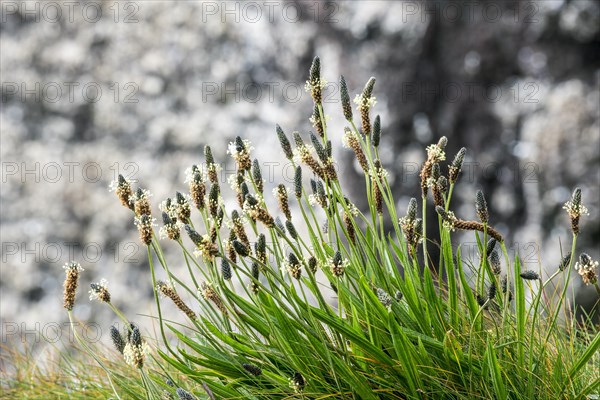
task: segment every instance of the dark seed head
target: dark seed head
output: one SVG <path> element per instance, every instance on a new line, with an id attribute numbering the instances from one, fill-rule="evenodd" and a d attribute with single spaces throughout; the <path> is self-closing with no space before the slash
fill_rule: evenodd
<path id="1" fill-rule="evenodd" d="M 495 239 L 492 238 L 488 240 L 486 247 L 486 255 L 489 256 L 490 256 L 497 242 Z"/>
<path id="2" fill-rule="evenodd" d="M 343 112 L 345 117 L 347 121 L 352 121 L 353 116 L 350 98 L 346 82 L 344 76 L 340 76 L 340 93 Z"/>
<path id="3" fill-rule="evenodd" d="M 204 152 L 207 165 L 211 165 L 214 164 L 214 159 L 210 146 L 206 145 L 204 149 Z"/>
<path id="4" fill-rule="evenodd" d="M 319 158 L 323 163 L 327 162 L 328 158 L 328 155 L 319 138 L 311 132 L 310 131 L 310 135 L 311 141 Z"/>
<path id="5" fill-rule="evenodd" d="M 559 269 L 560 271 L 564 271 L 568 266 L 571 258 L 572 253 L 569 253 L 563 257 L 559 265 Z"/>
<path id="6" fill-rule="evenodd" d="M 230 280 L 232 276 L 232 274 L 231 267 L 229 263 L 226 259 L 222 259 L 221 264 L 221 269 L 222 275 L 224 280 Z"/>
<path id="7" fill-rule="evenodd" d="M 340 251 L 336 251 L 333 258 L 333 264 L 337 266 L 339 266 L 342 262 L 342 256 Z"/>
<path id="8" fill-rule="evenodd" d="M 121 334 L 118 329 L 114 326 L 110 326 L 110 333 L 113 344 L 118 351 L 122 354 L 126 343 L 125 342 Z"/>
<path id="9" fill-rule="evenodd" d="M 294 131 L 293 134 L 293 136 L 296 147 L 301 147 L 305 146 L 304 142 L 298 131 Z"/>
<path id="10" fill-rule="evenodd" d="M 202 242 L 203 240 L 200 234 L 196 231 L 189 225 L 185 224 L 185 229 L 189 237 L 195 245 L 199 246 Z"/>
<path id="11" fill-rule="evenodd" d="M 440 168 L 439 163 L 434 163 L 432 166 L 432 171 L 431 176 L 433 180 L 433 181 L 437 181 L 440 177 L 441 176 L 441 172 Z"/>
<path id="12" fill-rule="evenodd" d="M 294 187 L 295 195 L 297 199 L 300 199 L 302 195 L 302 170 L 300 166 L 297 166 L 295 170 L 294 183 Z"/>
<path id="13" fill-rule="evenodd" d="M 186 391 L 182 388 L 177 388 L 176 391 L 177 395 L 179 398 L 179 400 L 196 400 L 196 396 L 195 398 L 193 395 Z"/>
<path id="14" fill-rule="evenodd" d="M 309 269 L 313 274 L 316 272 L 317 268 L 317 264 L 318 264 L 317 260 L 314 256 L 310 256 L 308 260 L 308 265 Z"/>
<path id="15" fill-rule="evenodd" d="M 298 235 L 294 225 L 293 224 L 290 220 L 286 220 L 285 224 L 288 232 L 293 239 L 297 239 Z"/>
<path id="16" fill-rule="evenodd" d="M 526 280 L 536 280 L 540 279 L 540 277 L 538 273 L 534 271 L 530 270 L 526 270 L 526 271 L 521 272 L 520 277 Z"/>
<path id="17" fill-rule="evenodd" d="M 275 223 L 276 225 L 282 233 L 286 233 L 285 232 L 286 229 L 284 224 L 279 217 L 276 217 L 275 219 Z"/>
<path id="18" fill-rule="evenodd" d="M 407 218 L 411 221 L 415 220 L 417 211 L 417 202 L 415 198 L 411 198 L 408 204 L 407 211 Z"/>
<path id="19" fill-rule="evenodd" d="M 476 193 L 476 209 L 478 216 L 482 223 L 487 223 L 489 219 L 489 215 L 486 201 L 483 193 L 480 189 Z"/>
<path id="20" fill-rule="evenodd" d="M 262 193 L 263 185 L 263 180 L 260 165 L 257 159 L 256 158 L 253 162 L 252 167 L 252 172 L 254 181 L 257 186 L 258 190 Z"/>
<path id="21" fill-rule="evenodd" d="M 494 250 L 490 253 L 489 257 L 490 265 L 492 271 L 494 275 L 499 275 L 501 271 L 500 258 L 498 252 Z"/>
<path id="22" fill-rule="evenodd" d="M 289 141 L 282 129 L 279 125 L 276 125 L 276 130 L 279 141 L 282 148 L 287 159 L 290 160 L 293 158 L 293 152 Z"/>
<path id="23" fill-rule="evenodd" d="M 310 68 L 309 75 L 309 76 L 311 83 L 320 81 L 320 59 L 317 55 L 313 60 L 313 61 Z"/>
<path id="24" fill-rule="evenodd" d="M 495 298 L 497 290 L 496 284 L 493 281 L 488 288 L 487 294 L 487 298 L 490 300 Z"/>
<path id="25" fill-rule="evenodd" d="M 291 379 L 292 384 L 296 390 L 296 391 L 300 392 L 304 390 L 306 383 L 305 379 L 301 373 L 297 371 L 295 371 Z"/>
<path id="26" fill-rule="evenodd" d="M 238 254 L 243 257 L 247 257 L 249 254 L 249 250 L 243 243 L 236 239 L 235 241 L 234 239 L 232 244 L 237 254 Z"/>
<path id="27" fill-rule="evenodd" d="M 245 363 L 242 364 L 242 365 L 245 370 L 251 374 L 255 376 L 258 376 L 262 374 L 262 372 L 261 368 L 253 364 Z"/>
<path id="28" fill-rule="evenodd" d="M 373 92 L 374 86 L 377 80 L 373 77 L 371 77 L 366 84 L 364 88 L 362 93 L 363 99 L 367 99 L 371 97 Z"/>
<path id="29" fill-rule="evenodd" d="M 375 118 L 373 128 L 373 136 L 372 140 L 373 144 L 374 147 L 378 147 L 380 142 L 381 134 L 381 124 L 380 117 L 378 114 Z"/>
<path id="30" fill-rule="evenodd" d="M 311 179 L 310 182 L 311 189 L 313 193 L 313 194 L 317 194 L 317 182 L 313 179 Z"/>
<path id="31" fill-rule="evenodd" d="M 131 333 L 130 342 L 133 346 L 140 347 L 142 346 L 142 341 L 141 334 L 138 327 L 134 326 Z"/>

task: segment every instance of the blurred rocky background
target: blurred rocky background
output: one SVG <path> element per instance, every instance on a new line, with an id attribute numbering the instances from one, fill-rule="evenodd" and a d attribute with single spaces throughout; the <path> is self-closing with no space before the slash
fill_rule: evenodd
<path id="1" fill-rule="evenodd" d="M 450 160 L 462 145 L 468 148 L 466 167 L 453 196 L 457 216 L 473 218 L 475 190 L 484 189 L 495 225 L 506 235 L 510 252 L 519 252 L 528 268 L 554 270 L 570 246 L 569 222 L 562 206 L 575 186 L 580 186 L 591 216 L 583 218 L 579 247 L 599 259 L 599 169 L 600 3 L 593 0 L 493 1 L 232 2 L 102 1 L 77 2 L 3 1 L 0 28 L 2 86 L 0 107 L 2 176 L 0 233 L 2 245 L 0 304 L 3 343 L 19 340 L 33 330 L 61 326 L 67 320 L 62 305 L 63 264 L 73 258 L 85 267 L 75 315 L 82 320 L 94 322 L 105 332 L 116 319 L 106 307 L 86 301 L 88 284 L 107 277 L 115 304 L 141 324 L 152 325 L 153 301 L 145 249 L 140 245 L 131 215 L 107 188 L 119 172 L 151 191 L 156 216 L 159 202 L 177 190 L 185 191 L 184 170 L 194 163 L 201 163 L 204 144 L 210 144 L 217 159 L 224 163 L 223 181 L 234 167 L 226 155 L 226 145 L 238 134 L 251 140 L 269 186 L 292 180 L 275 136 L 276 122 L 289 134 L 295 129 L 307 135 L 313 102 L 303 88 L 312 57 L 320 55 L 323 75 L 328 81 L 324 103 L 345 184 L 350 187 L 361 178 L 349 152 L 341 146 L 342 119 L 337 80 L 344 73 L 352 95 L 359 93 L 370 76 L 377 76 L 375 113 L 382 115 L 382 161 L 391 174 L 401 215 L 410 197 L 420 196 L 418 172 L 425 155 L 424 147 L 444 135 L 449 138 L 447 153 Z M 574 278 L 578 301 L 590 309 L 598 297 Z M 183 260 L 167 243 L 176 271 L 184 271 Z M 359 186 L 352 199 L 364 207 Z"/>

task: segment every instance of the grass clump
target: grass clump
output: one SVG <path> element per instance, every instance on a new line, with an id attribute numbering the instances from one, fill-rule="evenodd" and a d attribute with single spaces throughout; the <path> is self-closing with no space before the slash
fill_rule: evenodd
<path id="1" fill-rule="evenodd" d="M 142 241 L 147 247 L 150 272 L 146 285 L 154 287 L 161 343 L 152 351 L 136 326 L 111 304 L 105 284 L 91 288 L 130 328 L 124 333 L 115 333 L 115 344 L 132 370 L 139 373 L 136 389 L 109 366 L 104 367 L 115 397 L 265 399 L 305 398 L 328 399 L 485 399 L 583 398 L 599 392 L 600 334 L 588 320 L 578 321 L 569 312 L 568 286 L 574 267 L 580 216 L 585 213 L 579 188 L 566 205 L 573 231 L 570 255 L 550 262 L 554 269 L 523 270 L 519 255 L 510 258 L 501 233 L 493 227 L 494 218 L 481 191 L 473 202 L 479 221 L 458 219 L 449 204 L 467 151 L 463 147 L 446 167 L 446 137 L 427 147 L 421 175 L 421 204 L 414 198 L 400 216 L 378 152 L 383 133 L 379 115 L 371 122 L 375 81 L 372 77 L 354 100 L 359 121 L 355 123 L 346 80 L 341 77 L 342 111 L 348 124 L 344 131 L 344 144 L 353 151 L 363 172 L 369 209 L 361 212 L 345 194 L 338 178 L 321 97 L 325 80 L 321 77 L 319 58 L 314 59 L 306 86 L 315 101 L 311 122 L 318 134 L 286 134 L 280 126 L 275 127 L 283 152 L 295 171 L 293 188 L 277 185 L 272 199 L 266 192 L 258 161 L 252 159 L 252 145 L 238 136 L 227 148 L 238 169 L 229 181 L 237 207 L 225 208 L 226 191 L 219 179 L 220 168 L 207 145 L 204 163 L 192 166 L 187 172 L 188 194 L 178 193 L 160 204 L 162 225 L 158 228 L 145 189 L 135 189 L 122 177 L 113 185 L 121 203 L 132 212 Z M 467 260 L 452 237 L 455 229 L 472 231 L 478 244 L 478 260 Z M 597 263 L 582 254 L 576 268 L 587 283 L 599 289 L 596 274 Z M 440 232 L 426 234 L 426 217 L 429 206 L 436 209 Z M 165 258 L 162 247 L 179 246 L 185 268 Z M 164 384 L 168 369 L 186 378 L 185 385 Z M 175 304 L 181 313 L 166 316 L 161 308 L 167 300 Z M 106 362 L 83 344 L 100 366 Z M 440 257 L 432 258 L 429 251 L 435 246 Z M 72 292 L 64 300 L 72 310 Z"/>

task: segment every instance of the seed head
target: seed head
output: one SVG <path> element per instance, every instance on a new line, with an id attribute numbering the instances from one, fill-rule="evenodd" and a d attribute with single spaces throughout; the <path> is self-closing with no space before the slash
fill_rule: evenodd
<path id="1" fill-rule="evenodd" d="M 187 233 L 192 242 L 197 246 L 201 245 L 202 241 L 203 240 L 201 235 L 193 228 L 189 225 L 185 224 L 187 225 L 184 226 Z"/>
<path id="2" fill-rule="evenodd" d="M 219 199 L 220 189 L 218 185 L 217 184 L 213 184 L 210 189 L 209 196 L 209 213 L 214 219 L 217 215 L 219 203 Z"/>
<path id="3" fill-rule="evenodd" d="M 597 278 L 598 276 L 596 270 L 598 268 L 599 262 L 594 260 L 586 253 L 582 253 L 579 258 L 579 261 L 575 264 L 575 268 L 581 277 L 585 285 L 596 284 L 598 280 Z"/>
<path id="4" fill-rule="evenodd" d="M 336 252 L 330 261 L 330 270 L 333 275 L 337 277 L 341 277 L 344 274 L 345 270 L 349 264 L 348 260 L 342 260 L 341 252 L 340 251 L 336 251 Z"/>
<path id="5" fill-rule="evenodd" d="M 63 267 L 66 273 L 66 278 L 64 282 L 64 293 L 63 298 L 64 308 L 70 311 L 74 308 L 75 297 L 78 283 L 79 273 L 85 270 L 79 264 L 73 261 L 69 263 L 66 263 Z"/>
<path id="6" fill-rule="evenodd" d="M 501 289 L 503 294 L 506 294 L 508 289 L 508 301 L 509 303 L 512 299 L 512 292 L 508 287 L 508 279 L 506 275 L 504 275 L 501 280 Z"/>
<path id="7" fill-rule="evenodd" d="M 344 146 L 349 148 L 353 150 L 355 154 L 356 158 L 359 163 L 365 174 L 367 174 L 369 170 L 368 162 L 366 157 L 355 132 L 350 129 L 349 127 L 345 127 L 344 130 L 343 142 Z"/>
<path id="8" fill-rule="evenodd" d="M 292 160 L 293 158 L 293 152 L 289 141 L 281 127 L 278 125 L 276 125 L 276 132 L 281 146 L 285 155 L 288 160 Z"/>
<path id="9" fill-rule="evenodd" d="M 380 117 L 378 114 L 375 118 L 373 126 L 373 137 L 372 142 L 374 147 L 376 148 L 379 146 L 381 135 L 381 124 Z"/>
<path id="10" fill-rule="evenodd" d="M 494 250 L 490 253 L 489 258 L 491 270 L 492 270 L 493 274 L 498 275 L 501 273 L 500 257 L 499 256 L 498 252 Z"/>
<path id="11" fill-rule="evenodd" d="M 370 136 L 371 132 L 371 127 L 370 120 L 369 111 L 376 103 L 376 98 L 372 96 L 373 89 L 375 84 L 375 78 L 371 77 L 365 86 L 361 95 L 357 95 L 354 101 L 357 105 L 357 108 L 361 116 L 362 134 L 365 136 Z"/>
<path id="12" fill-rule="evenodd" d="M 151 215 L 143 214 L 141 216 L 135 217 L 134 222 L 138 229 L 141 241 L 146 245 L 150 245 L 152 241 L 153 235 L 153 227 L 156 226 L 155 219 L 150 216 Z"/>
<path id="13" fill-rule="evenodd" d="M 432 172 L 434 164 L 445 160 L 445 154 L 444 150 L 447 140 L 445 137 L 442 137 L 437 144 L 433 144 L 429 145 L 426 149 L 427 153 L 427 159 L 423 165 L 420 173 L 422 193 L 423 197 L 427 195 L 429 186 L 432 186 Z"/>
<path id="14" fill-rule="evenodd" d="M 280 209 L 288 220 L 291 220 L 292 217 L 289 206 L 287 191 L 286 187 L 282 184 L 279 184 L 274 190 L 273 192 L 278 201 L 279 207 Z"/>
<path id="15" fill-rule="evenodd" d="M 196 165 L 192 165 L 190 169 L 186 171 L 186 180 L 188 183 L 190 196 L 193 202 L 195 207 L 200 210 L 204 209 L 204 202 L 206 191 L 206 187 L 204 181 L 204 176 L 200 168 Z"/>
<path id="16" fill-rule="evenodd" d="M 305 89 L 311 93 L 311 96 L 316 104 L 320 104 L 322 101 L 322 90 L 325 86 L 327 82 L 320 77 L 320 61 L 319 57 L 315 57 L 311 65 L 309 73 L 309 80 L 306 82 Z"/>
<path id="17" fill-rule="evenodd" d="M 205 300 L 210 301 L 221 311 L 223 315 L 227 315 L 228 311 L 218 293 L 213 289 L 211 285 L 203 281 L 199 290 L 200 294 Z"/>
<path id="18" fill-rule="evenodd" d="M 531 270 L 528 270 L 521 272 L 520 277 L 526 280 L 539 280 L 540 278 L 539 274 L 536 272 Z"/>
<path id="19" fill-rule="evenodd" d="M 488 288 L 487 295 L 488 300 L 491 300 L 495 298 L 497 292 L 497 288 L 495 283 L 493 281 Z"/>
<path id="20" fill-rule="evenodd" d="M 259 163 L 257 159 L 255 159 L 252 165 L 252 169 L 253 179 L 259 193 L 263 193 L 264 185 L 264 183 Z"/>
<path id="21" fill-rule="evenodd" d="M 275 220 L 275 224 L 279 230 L 280 231 L 283 233 L 286 231 L 285 225 L 278 216 Z"/>
<path id="22" fill-rule="evenodd" d="M 137 326 L 133 326 L 131 333 L 128 343 L 125 345 L 123 353 L 126 363 L 133 367 L 142 368 L 147 354 L 149 353 L 149 348 L 146 342 L 142 338 L 139 330 Z"/>
<path id="23" fill-rule="evenodd" d="M 249 251 L 248 247 L 238 240 L 234 240 L 233 242 L 233 246 L 237 254 L 238 254 L 242 257 L 246 257 L 249 255 Z"/>
<path id="24" fill-rule="evenodd" d="M 451 184 L 455 183 L 462 168 L 463 163 L 466 152 L 466 148 L 462 147 L 456 155 L 452 163 L 449 168 L 449 180 Z"/>
<path id="25" fill-rule="evenodd" d="M 253 220 L 258 220 L 262 222 L 265 226 L 269 228 L 274 226 L 274 221 L 273 217 L 269 214 L 265 207 L 263 203 L 262 197 L 258 196 L 258 199 L 252 195 L 247 195 L 245 200 L 243 209 L 246 215 Z"/>
<path id="26" fill-rule="evenodd" d="M 196 320 L 197 318 L 196 314 L 188 307 L 178 294 L 173 288 L 162 281 L 158 281 L 156 288 L 159 293 L 164 296 L 170 298 L 177 307 L 192 320 Z"/>
<path id="27" fill-rule="evenodd" d="M 205 159 L 206 159 L 207 173 L 210 183 L 214 185 L 218 185 L 218 167 L 215 162 L 210 146 L 206 145 L 204 149 Z"/>
<path id="28" fill-rule="evenodd" d="M 231 267 L 229 263 L 226 259 L 222 259 L 221 262 L 221 270 L 222 276 L 224 280 L 229 280 L 232 278 L 232 274 Z"/>
<path id="29" fill-rule="evenodd" d="M 290 380 L 290 384 L 293 389 L 297 392 L 302 392 L 306 386 L 306 381 L 302 374 L 300 372 L 296 371 Z"/>
<path id="30" fill-rule="evenodd" d="M 311 141 L 317 155 L 321 161 L 321 162 L 326 163 L 329 157 L 326 150 L 322 144 L 319 138 L 316 137 L 311 131 L 310 134 Z"/>
<path id="31" fill-rule="evenodd" d="M 246 247 L 250 247 L 250 243 L 245 230 L 244 225 L 244 220 L 240 216 L 237 210 L 233 210 L 231 216 L 232 221 L 235 235 Z"/>
<path id="32" fill-rule="evenodd" d="M 324 136 L 324 122 L 321 117 L 319 107 L 317 103 L 315 103 L 313 111 L 313 113 L 309 119 L 315 129 L 320 137 L 323 138 Z"/>
<path id="33" fill-rule="evenodd" d="M 407 218 L 411 221 L 415 220 L 416 216 L 417 208 L 417 202 L 415 198 L 411 198 L 408 205 L 407 210 Z"/>
<path id="34" fill-rule="evenodd" d="M 253 148 L 251 146 L 249 140 L 244 140 L 239 136 L 237 136 L 234 142 L 230 142 L 228 148 L 228 152 L 235 160 L 239 171 L 250 171 L 251 167 L 250 153 Z"/>
<path id="35" fill-rule="evenodd" d="M 298 280 L 301 276 L 302 271 L 300 262 L 297 257 L 294 253 L 290 253 L 288 256 L 288 261 L 286 266 L 288 271 L 293 278 Z"/>
<path id="36" fill-rule="evenodd" d="M 134 209 L 134 205 L 129 201 L 132 197 L 133 193 L 131 186 L 131 182 L 119 174 L 117 180 L 112 182 L 110 186 L 110 190 L 115 192 L 120 201 L 122 205 L 132 210 Z"/>
<path id="37" fill-rule="evenodd" d="M 107 288 L 108 283 L 105 279 L 101 279 L 100 283 L 91 283 L 90 288 L 89 295 L 90 301 L 94 300 L 98 300 L 102 302 L 109 303 L 111 298 L 110 294 Z"/>
<path id="38" fill-rule="evenodd" d="M 390 307 L 392 304 L 392 298 L 386 291 L 381 288 L 376 288 L 376 292 L 378 299 L 384 307 Z"/>
<path id="39" fill-rule="evenodd" d="M 295 240 L 298 238 L 298 234 L 293 224 L 290 220 L 286 220 L 285 224 L 288 232 L 293 239 Z"/>
<path id="40" fill-rule="evenodd" d="M 308 259 L 308 270 L 312 273 L 314 274 L 316 272 L 318 263 L 316 258 L 314 256 L 310 256 Z"/>
<path id="41" fill-rule="evenodd" d="M 119 353 L 123 354 L 124 348 L 126 344 L 126 343 L 118 329 L 114 326 L 110 326 L 110 333 L 113 344 Z"/>
<path id="42" fill-rule="evenodd" d="M 343 219 L 346 230 L 348 235 L 348 239 L 354 244 L 356 244 L 356 234 L 355 229 L 353 223 L 352 215 L 347 212 L 343 212 Z"/>
<path id="43" fill-rule="evenodd" d="M 234 230 L 230 231 L 229 239 L 225 242 L 225 246 L 227 253 L 227 255 L 228 259 L 235 263 L 237 262 L 237 254 L 233 246 L 233 242 L 237 237 Z"/>
<path id="44" fill-rule="evenodd" d="M 255 249 L 256 257 L 259 262 L 263 264 L 267 264 L 266 249 L 266 239 L 265 235 L 261 233 L 262 234 L 259 234 L 257 242 L 255 244 Z"/>
<path id="45" fill-rule="evenodd" d="M 149 191 L 144 189 L 138 188 L 135 193 L 130 199 L 130 203 L 134 204 L 134 209 L 136 216 L 140 216 L 144 214 L 151 215 L 151 208 L 150 204 L 149 199 L 152 195 Z"/>
<path id="46" fill-rule="evenodd" d="M 486 255 L 489 256 L 490 256 L 495 247 L 495 246 L 497 242 L 494 238 L 492 238 L 488 240 L 486 247 Z"/>
<path id="47" fill-rule="evenodd" d="M 300 166 L 297 166 L 295 170 L 294 181 L 294 189 L 295 195 L 297 199 L 300 199 L 302 195 L 302 170 Z"/>
<path id="48" fill-rule="evenodd" d="M 176 393 L 179 398 L 179 400 L 196 400 L 196 397 L 191 394 L 183 389 L 184 388 L 177 388 L 176 391 Z"/>
<path id="49" fill-rule="evenodd" d="M 570 201 L 567 201 L 563 207 L 569 215 L 571 220 L 571 225 L 572 231 L 574 235 L 578 235 L 580 230 L 579 225 L 580 215 L 589 215 L 587 208 L 582 204 L 581 199 L 581 188 L 576 188 L 573 193 Z"/>
<path id="50" fill-rule="evenodd" d="M 481 222 L 485 224 L 487 223 L 489 219 L 489 215 L 486 201 L 482 191 L 479 189 L 476 193 L 476 210 L 479 218 Z"/>
<path id="51" fill-rule="evenodd" d="M 350 98 L 346 82 L 344 76 L 340 76 L 340 93 L 343 113 L 347 121 L 352 122 L 353 116 Z"/>
<path id="52" fill-rule="evenodd" d="M 572 253 L 569 253 L 563 257 L 560 262 L 558 267 L 560 271 L 564 271 L 569 265 L 571 259 Z"/>
<path id="53" fill-rule="evenodd" d="M 242 366 L 246 371 L 255 376 L 258 376 L 262 374 L 262 369 L 257 366 L 253 364 L 245 363 L 243 363 Z"/>
<path id="54" fill-rule="evenodd" d="M 162 213 L 163 223 L 163 227 L 160 228 L 159 233 L 160 238 L 168 238 L 171 240 L 178 240 L 180 237 L 180 226 L 177 221 L 177 218 L 171 218 L 167 212 L 163 211 Z"/>
<path id="55" fill-rule="evenodd" d="M 258 282 L 259 278 L 260 270 L 259 265 L 258 263 L 254 261 L 251 266 L 251 274 L 253 279 L 250 284 L 250 288 L 254 294 L 258 293 L 260 286 Z"/>

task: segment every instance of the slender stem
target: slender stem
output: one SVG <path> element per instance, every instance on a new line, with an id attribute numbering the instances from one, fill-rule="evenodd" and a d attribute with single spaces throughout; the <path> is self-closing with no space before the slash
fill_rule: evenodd
<path id="1" fill-rule="evenodd" d="M 425 268 L 428 268 L 428 262 L 427 241 L 426 228 L 427 222 L 426 218 L 427 208 L 427 198 L 426 196 L 422 196 L 422 222 L 423 220 L 422 227 L 422 242 L 423 250 L 424 264 Z"/>

